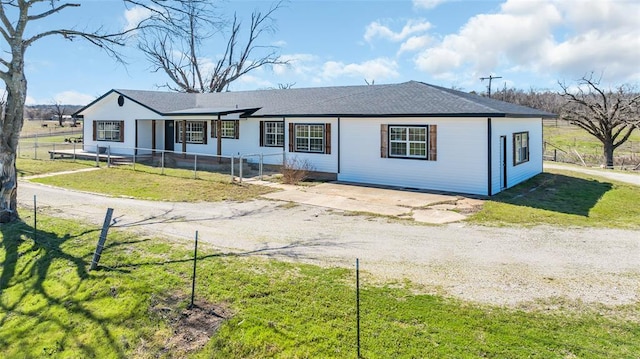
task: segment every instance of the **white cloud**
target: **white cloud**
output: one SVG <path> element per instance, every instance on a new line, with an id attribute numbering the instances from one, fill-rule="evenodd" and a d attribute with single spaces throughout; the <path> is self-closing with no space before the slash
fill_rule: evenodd
<path id="1" fill-rule="evenodd" d="M 37 99 L 31 96 L 27 96 L 25 100 L 25 105 L 46 105 L 56 103 L 64 105 L 86 105 L 95 100 L 96 96 L 81 93 L 73 90 L 65 91 L 56 94 L 50 98 L 43 98 Z"/>
<path id="2" fill-rule="evenodd" d="M 421 36 L 413 36 L 409 38 L 401 44 L 398 54 L 401 54 L 405 52 L 413 52 L 421 50 L 426 48 L 428 44 L 432 41 L 431 37 L 427 35 Z"/>
<path id="3" fill-rule="evenodd" d="M 53 100 L 59 104 L 78 105 L 86 105 L 95 100 L 95 96 L 85 94 L 74 91 L 65 91 L 54 95 Z M 48 101 L 45 103 L 49 103 L 52 101 Z"/>
<path id="4" fill-rule="evenodd" d="M 124 16 L 126 22 L 124 30 L 130 30 L 135 28 L 144 20 L 150 17 L 153 13 L 151 10 L 141 6 L 133 6 L 132 8 L 125 10 Z"/>
<path id="5" fill-rule="evenodd" d="M 423 19 L 419 19 L 415 20 L 408 20 L 400 32 L 395 32 L 388 27 L 377 21 L 370 23 L 367 27 L 364 36 L 365 41 L 370 42 L 375 38 L 381 38 L 396 42 L 402 41 L 408 37 L 418 33 L 423 33 L 429 30 L 432 26 L 429 22 Z"/>
<path id="6" fill-rule="evenodd" d="M 415 8 L 430 9 L 434 8 L 441 4 L 451 0 L 413 0 L 413 5 Z"/>
<path id="7" fill-rule="evenodd" d="M 331 61 L 326 62 L 323 66 L 321 77 L 325 79 L 331 79 L 344 76 L 364 78 L 378 81 L 379 80 L 394 78 L 399 76 L 398 69 L 398 65 L 396 61 L 384 58 L 373 59 L 362 63 L 357 63 L 345 64 L 341 62 Z"/>
<path id="8" fill-rule="evenodd" d="M 568 1 L 563 0 L 507 0 L 497 13 L 475 15 L 457 33 L 446 35 L 432 47 L 424 50 L 416 56 L 415 63 L 418 68 L 435 76 L 451 73 L 467 72 L 475 75 L 492 73 L 501 68 L 518 69 L 522 71 L 547 76 L 574 76 L 593 71 L 605 71 L 607 75 L 623 81 L 628 79 L 640 77 L 640 68 L 636 65 L 640 54 L 640 28 L 636 18 L 640 11 L 640 3 L 627 1 L 599 0 Z"/>
<path id="9" fill-rule="evenodd" d="M 289 61 L 289 64 L 285 65 L 274 65 L 273 70 L 276 75 L 281 76 L 289 74 L 302 75 L 310 74 L 318 71 L 318 57 L 310 54 L 283 54 L 280 58 L 284 61 Z"/>

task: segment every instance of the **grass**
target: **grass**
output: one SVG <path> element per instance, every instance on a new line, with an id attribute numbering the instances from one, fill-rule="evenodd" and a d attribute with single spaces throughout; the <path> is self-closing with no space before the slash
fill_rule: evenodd
<path id="1" fill-rule="evenodd" d="M 23 177 L 43 174 L 75 170 L 88 168 L 96 166 L 94 161 L 85 161 L 57 160 L 53 161 L 49 160 L 38 160 L 23 158 L 18 158 L 16 164 L 19 177 Z"/>
<path id="2" fill-rule="evenodd" d="M 544 125 L 544 140 L 566 151 L 575 148 L 580 152 L 585 152 L 593 154 L 602 155 L 602 143 L 586 131 L 576 126 L 566 124 L 561 122 L 559 126 Z M 616 150 L 616 154 L 640 153 L 640 130 L 635 130 L 626 143 Z"/>
<path id="3" fill-rule="evenodd" d="M 33 229 L 25 223 L 0 226 L 0 357 L 13 358 L 46 357 L 70 357 L 147 358 L 166 357 L 239 358 L 303 358 L 307 357 L 340 358 L 355 357 L 355 292 L 353 271 L 287 263 L 248 256 L 223 256 L 204 247 L 199 249 L 197 303 L 216 303 L 229 310 L 222 325 L 204 347 L 192 348 L 171 341 L 176 335 L 175 322 L 167 318 L 180 317 L 188 305 L 192 265 L 190 248 L 153 238 L 141 238 L 114 229 L 110 232 L 98 271 L 87 271 L 98 235 L 99 228 L 39 215 L 37 239 L 32 236 Z M 390 283 L 382 286 L 362 285 L 361 294 L 362 353 L 364 358 L 454 357 L 459 358 L 492 357 L 525 358 L 623 358 L 636 356 L 640 349 L 640 323 L 635 315 L 640 308 L 639 304 L 612 308 L 588 307 L 578 310 L 553 308 L 521 310 L 473 304 L 431 295 L 421 295 L 408 283 Z M 157 310 L 169 295 L 182 298 Z M 363 273 L 361 284 L 368 281 Z M 27 223 L 34 219 L 23 217 Z"/>
<path id="4" fill-rule="evenodd" d="M 526 226 L 543 225 L 623 228 L 640 228 L 640 187 L 569 171 L 547 170 L 546 172 L 499 194 L 486 201 L 482 210 L 470 217 L 467 221 L 485 225 L 509 225 Z"/>
<path id="5" fill-rule="evenodd" d="M 482 210 L 470 216 L 468 222 L 485 225 L 507 225 L 528 226 L 543 225 L 622 228 L 640 228 L 640 188 L 630 185 L 569 171 L 550 170 L 500 194 L 485 202 Z M 34 179 L 32 181 L 66 188 L 106 194 L 154 200 L 194 202 L 198 201 L 249 200 L 275 189 L 261 186 L 229 183 L 229 176 L 208 172 L 198 172 L 195 180 L 193 170 L 165 169 L 165 175 L 159 175 L 160 169 L 137 164 L 134 172 L 131 167 L 103 168 L 101 170 Z M 54 172 L 72 168 L 87 168 L 94 164 L 90 161 L 85 163 L 75 162 L 41 161 L 18 159 L 18 167 L 21 175 Z M 372 215 L 368 213 L 350 213 L 346 215 Z"/>
<path id="6" fill-rule="evenodd" d="M 193 179 L 194 171 L 174 169 L 165 169 L 165 175 L 151 173 L 157 169 L 136 164 L 136 172 L 127 167 L 117 167 L 105 168 L 95 171 L 76 173 L 35 179 L 31 181 L 45 184 L 78 190 L 118 196 L 132 197 L 141 199 L 184 202 L 213 201 L 233 200 L 237 201 L 250 200 L 260 195 L 274 191 L 272 188 L 256 185 L 230 183 L 230 176 L 207 172 L 198 172 L 198 179 Z"/>

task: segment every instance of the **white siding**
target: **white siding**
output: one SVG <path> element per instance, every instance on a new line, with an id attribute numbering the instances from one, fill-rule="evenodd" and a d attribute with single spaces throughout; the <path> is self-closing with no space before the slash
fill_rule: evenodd
<path id="1" fill-rule="evenodd" d="M 132 155 L 136 142 L 136 128 L 135 119 L 160 119 L 161 117 L 154 112 L 126 98 L 123 106 L 119 106 L 117 100 L 119 95 L 116 93 L 111 93 L 84 111 L 83 145 L 84 151 L 95 152 L 97 146 L 104 147 L 110 146 L 112 153 Z M 124 142 L 102 141 L 93 141 L 93 121 L 124 121 Z M 140 124 L 144 123 L 141 120 Z"/>
<path id="2" fill-rule="evenodd" d="M 287 159 L 296 158 L 302 161 L 308 161 L 312 166 L 314 171 L 332 173 L 338 173 L 338 122 L 337 118 L 286 118 L 285 125 L 285 149 Z M 302 124 L 331 124 L 331 154 L 318 153 L 289 152 L 289 123 Z"/>
<path id="3" fill-rule="evenodd" d="M 506 154 L 507 188 L 512 187 L 542 172 L 543 163 L 542 154 L 543 150 L 542 141 L 542 123 L 540 118 L 492 118 L 492 195 L 501 191 L 500 186 L 501 169 L 500 164 L 500 136 L 505 136 L 506 140 Z M 529 138 L 529 161 L 514 166 L 513 151 L 513 133 L 528 132 Z"/>
<path id="4" fill-rule="evenodd" d="M 344 181 L 466 193 L 486 195 L 488 179 L 487 162 L 487 120 L 482 118 L 389 118 L 385 119 L 373 118 L 341 119 L 340 128 L 341 137 L 340 148 L 340 172 L 337 179 Z M 437 161 L 411 159 L 381 158 L 381 124 L 416 125 L 437 125 Z"/>

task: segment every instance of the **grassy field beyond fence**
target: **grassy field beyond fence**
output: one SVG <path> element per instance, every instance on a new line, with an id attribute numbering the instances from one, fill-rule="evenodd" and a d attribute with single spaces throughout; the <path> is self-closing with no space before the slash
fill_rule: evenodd
<path id="1" fill-rule="evenodd" d="M 22 214 L 24 222 L 0 226 L 0 358 L 63 357 L 153 358 L 162 357 L 253 358 L 356 358 L 355 290 L 353 270 L 324 268 L 247 256 L 225 256 L 201 246 L 199 253 L 196 308 L 188 310 L 193 251 L 187 246 L 155 238 L 140 237 L 114 229 L 110 232 L 98 271 L 87 271 L 100 228 L 39 215 L 37 239 L 33 237 L 32 218 L 25 209 Z M 362 348 L 363 358 L 465 358 L 488 357 L 513 358 L 632 358 L 640 352 L 640 323 L 636 314 L 640 306 L 604 307 L 569 302 L 537 303 L 526 311 L 463 302 L 437 296 L 416 294 L 422 290 L 408 283 L 368 284 L 368 276 L 364 274 L 361 281 Z M 216 323 L 217 330 L 197 326 L 199 322 Z M 367 263 L 361 261 L 361 268 L 366 271 Z"/>

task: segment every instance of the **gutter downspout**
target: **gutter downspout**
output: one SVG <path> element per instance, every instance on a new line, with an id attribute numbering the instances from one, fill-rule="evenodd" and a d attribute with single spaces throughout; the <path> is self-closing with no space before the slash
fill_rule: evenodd
<path id="1" fill-rule="evenodd" d="M 340 151 L 341 137 L 340 133 L 341 125 L 340 117 L 338 117 L 337 120 L 337 170 L 337 175 L 339 175 L 341 171 L 341 153 Z"/>
<path id="2" fill-rule="evenodd" d="M 487 118 L 487 136 L 488 162 L 487 166 L 488 172 L 487 181 L 488 196 L 492 196 L 492 129 L 491 118 Z"/>

